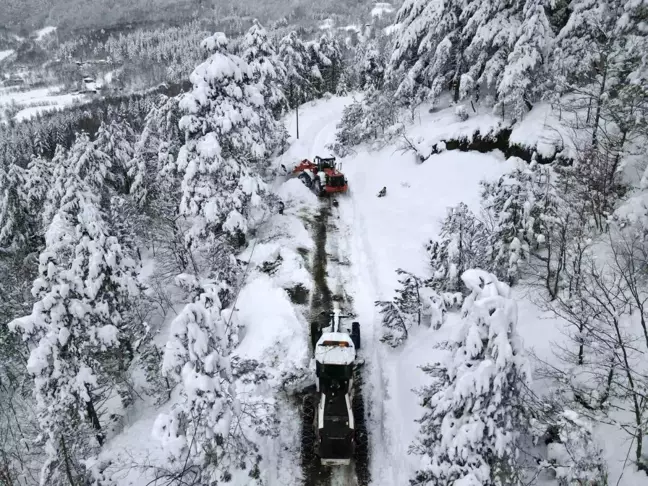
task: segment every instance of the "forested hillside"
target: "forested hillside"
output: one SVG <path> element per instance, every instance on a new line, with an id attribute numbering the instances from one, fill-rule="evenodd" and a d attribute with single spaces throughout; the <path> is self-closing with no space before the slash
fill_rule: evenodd
<path id="1" fill-rule="evenodd" d="M 57 56 L 108 58 L 122 66 L 123 89 L 20 122 L 8 111 L 0 131 L 0 486 L 251 485 L 336 484 L 492 486 L 507 485 L 647 485 L 648 301 L 648 3 L 635 0 L 487 0 L 405 0 L 404 5 L 252 2 L 228 7 L 205 2 L 93 2 L 11 1 L 0 12 L 0 24 L 31 29 L 47 24 L 90 29 L 86 37 L 33 42 Z M 304 390 L 315 384 L 308 335 L 327 301 L 353 306 L 364 332 L 361 404 L 365 451 L 347 475 L 313 475 L 304 439 Z M 331 202 L 317 199 L 299 180 L 286 181 L 285 166 L 331 152 L 342 162 L 350 191 Z M 94 29 L 126 22 L 170 21 L 178 25 L 98 33 Z M 202 14 L 232 16 L 243 34 L 216 32 Z M 354 26 L 326 23 L 304 29 L 299 18 L 323 19 L 364 14 Z"/>

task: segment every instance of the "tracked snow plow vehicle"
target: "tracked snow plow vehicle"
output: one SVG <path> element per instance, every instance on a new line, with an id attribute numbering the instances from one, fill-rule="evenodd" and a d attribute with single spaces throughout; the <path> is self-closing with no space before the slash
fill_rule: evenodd
<path id="1" fill-rule="evenodd" d="M 353 322 L 350 329 L 344 327 L 341 320 L 352 316 L 342 314 L 337 307 L 329 316 L 331 321 L 328 327 L 324 328 L 315 348 L 316 374 L 316 388 L 318 396 L 315 413 L 315 440 L 316 452 L 322 465 L 349 465 L 355 453 L 356 431 L 356 423 L 353 404 L 354 394 L 354 368 L 357 364 L 357 351 L 360 346 L 360 330 L 358 322 Z"/>
<path id="2" fill-rule="evenodd" d="M 318 196 L 322 196 L 337 193 L 345 193 L 348 189 L 348 181 L 340 169 L 340 165 L 336 163 L 336 157 L 324 158 L 316 156 L 313 161 L 306 159 L 302 160 L 291 172 L 292 176 L 297 176 L 304 184 L 315 192 Z M 284 169 L 287 171 L 284 165 Z"/>

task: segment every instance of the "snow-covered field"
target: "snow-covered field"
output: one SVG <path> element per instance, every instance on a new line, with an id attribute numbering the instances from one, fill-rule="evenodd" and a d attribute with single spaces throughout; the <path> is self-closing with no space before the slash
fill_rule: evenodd
<path id="1" fill-rule="evenodd" d="M 4 50 L 0 51 L 0 62 L 9 57 L 16 51 L 13 50 Z"/>
<path id="2" fill-rule="evenodd" d="M 24 91 L 18 91 L 12 88 L 0 88 L 0 112 L 13 104 L 17 105 L 18 110 L 14 117 L 18 121 L 25 120 L 44 112 L 63 108 L 63 107 L 82 102 L 87 98 L 82 95 L 70 93 L 61 93 L 61 87 L 51 87 L 47 88 L 41 88 Z"/>

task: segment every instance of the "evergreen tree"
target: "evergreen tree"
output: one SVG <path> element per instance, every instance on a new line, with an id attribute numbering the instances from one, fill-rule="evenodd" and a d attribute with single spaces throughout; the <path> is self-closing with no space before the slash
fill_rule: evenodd
<path id="1" fill-rule="evenodd" d="M 425 465 L 410 482 L 414 485 L 433 484 L 458 484 L 492 486 L 511 483 L 513 477 L 514 463 L 518 450 L 518 438 L 524 422 L 522 397 L 523 389 L 530 379 L 530 368 L 516 330 L 517 320 L 516 303 L 509 298 L 510 289 L 493 275 L 479 270 L 467 270 L 461 277 L 471 294 L 463 304 L 463 324 L 451 341 L 443 345 L 452 353 L 447 361 L 424 367 L 424 371 L 434 378 L 434 383 L 419 392 L 426 412 L 420 420 L 421 426 L 419 441 L 413 446 L 413 451 L 426 457 Z"/>
<path id="2" fill-rule="evenodd" d="M 306 100 L 312 88 L 310 83 L 311 77 L 309 51 L 302 41 L 298 38 L 297 33 L 293 31 L 283 38 L 280 43 L 279 56 L 286 69 L 286 85 L 285 90 L 290 108 L 296 108 Z"/>
<path id="3" fill-rule="evenodd" d="M 269 113 L 264 107 L 263 97 L 257 88 L 247 82 L 253 74 L 247 64 L 239 57 L 228 52 L 228 41 L 224 34 L 218 33 L 204 41 L 203 46 L 213 54 L 192 73 L 193 90 L 180 101 L 180 108 L 186 113 L 180 121 L 180 127 L 186 134 L 186 142 L 180 150 L 178 158 L 178 167 L 183 176 L 180 210 L 182 215 L 191 218 L 192 226 L 187 235 L 187 243 L 194 247 L 199 241 L 212 242 L 222 234 L 229 236 L 232 243 L 241 244 L 254 209 L 262 209 L 264 185 L 259 176 L 252 169 L 255 163 L 266 155 L 266 147 L 262 134 L 262 117 Z"/>
<path id="4" fill-rule="evenodd" d="M 53 162 L 48 159 L 40 157 L 33 157 L 27 167 L 25 183 L 25 190 L 29 209 L 34 215 L 42 213 L 46 200 L 49 185 L 51 184 L 54 171 L 54 167 Z"/>
<path id="5" fill-rule="evenodd" d="M 277 121 L 287 110 L 287 99 L 280 88 L 286 84 L 286 69 L 268 38 L 267 32 L 256 20 L 242 41 L 242 59 L 248 64 L 252 74 L 251 83 L 257 87 L 264 98 L 264 109 L 269 111 L 272 116 L 266 115 L 261 116 L 261 132 L 266 144 L 266 158 L 270 158 L 275 155 L 277 150 L 283 147 L 288 137 L 287 133 L 283 124 Z"/>
<path id="6" fill-rule="evenodd" d="M 460 98 L 465 98 L 474 93 L 478 99 L 481 92 L 489 93 L 495 91 L 507 64 L 507 59 L 516 39 L 520 25 L 520 2 L 509 2 L 501 0 L 468 0 L 461 13 L 460 22 L 462 29 L 461 38 L 466 44 L 465 51 L 461 54 L 466 67 L 465 72 L 461 74 Z"/>
<path id="7" fill-rule="evenodd" d="M 194 297 L 173 322 L 171 328 L 171 336 L 164 355 L 163 372 L 179 381 L 183 402 L 170 413 L 159 415 L 154 431 L 168 452 L 172 466 L 191 475 L 191 481 L 201 484 L 214 484 L 230 481 L 237 470 L 245 470 L 250 478 L 248 484 L 256 484 L 260 474 L 259 467 L 260 458 L 255 445 L 247 440 L 240 425 L 241 406 L 237 397 L 229 356 L 232 339 L 223 318 L 218 285 L 213 282 L 193 282 Z"/>
<path id="8" fill-rule="evenodd" d="M 336 37 L 329 34 L 323 34 L 319 41 L 319 50 L 320 58 L 319 68 L 322 78 L 324 92 L 336 93 L 338 84 L 342 73 L 342 52 L 338 41 Z"/>
<path id="9" fill-rule="evenodd" d="M 363 90 L 373 87 L 380 90 L 383 86 L 386 68 L 386 60 L 383 52 L 381 53 L 379 43 L 377 39 L 372 39 L 359 47 L 356 60 L 359 70 L 359 88 Z"/>
<path id="10" fill-rule="evenodd" d="M 111 121 L 102 123 L 98 131 L 93 147 L 96 151 L 105 154 L 111 163 L 112 185 L 122 194 L 129 194 L 132 183 L 132 173 L 135 167 L 134 160 L 134 154 L 135 134 L 133 130 L 127 122 L 123 120 L 113 120 Z"/>
<path id="11" fill-rule="evenodd" d="M 0 167 L 0 252 L 14 252 L 33 247 L 34 243 L 32 239 L 36 237 L 36 229 L 33 214 L 27 204 L 27 198 L 25 192 L 25 186 L 26 176 L 25 171 L 13 163 L 9 168 Z"/>
<path id="12" fill-rule="evenodd" d="M 396 297 L 390 301 L 376 301 L 376 305 L 382 315 L 385 332 L 381 340 L 393 347 L 399 346 L 408 338 L 409 330 L 414 324 L 421 325 L 421 311 L 423 304 L 423 299 L 421 293 L 424 286 L 422 279 L 412 274 L 401 269 L 397 269 L 397 273 L 402 276 L 399 280 L 400 286 L 396 291 Z"/>
<path id="13" fill-rule="evenodd" d="M 149 209 L 156 213 L 162 212 L 167 216 L 171 216 L 175 211 L 179 203 L 180 182 L 178 178 L 176 161 L 181 143 L 181 135 L 178 127 L 178 123 L 180 118 L 179 99 L 160 95 L 146 117 L 144 127 L 134 148 L 133 163 L 128 175 L 132 180 L 130 193 L 138 207 Z"/>
<path id="14" fill-rule="evenodd" d="M 459 205 L 448 210 L 448 214 L 443 222 L 439 235 L 439 241 L 432 240 L 427 245 L 432 273 L 430 283 L 434 289 L 444 292 L 459 292 L 463 290 L 461 275 L 469 268 L 477 268 L 487 265 L 486 245 L 489 240 L 489 235 L 487 229 L 464 203 L 460 203 Z"/>
<path id="15" fill-rule="evenodd" d="M 322 74 L 322 69 L 329 68 L 332 64 L 331 59 L 330 61 L 318 40 L 314 40 L 307 43 L 306 44 L 308 55 L 308 82 L 306 86 L 310 89 L 309 90 L 306 95 L 307 99 L 315 99 L 320 97 L 325 93 L 326 89 L 325 83 Z"/>
<path id="16" fill-rule="evenodd" d="M 514 118 L 519 120 L 532 108 L 532 104 L 542 96 L 543 90 L 543 80 L 547 70 L 549 50 L 553 35 L 546 13 L 545 0 L 526 0 L 523 13 L 524 19 L 517 36 L 517 40 L 509 57 L 501 80 L 497 86 L 498 98 L 504 105 L 512 107 Z"/>
<path id="17" fill-rule="evenodd" d="M 415 105 L 428 98 L 434 101 L 445 89 L 452 89 L 455 101 L 459 100 L 461 77 L 467 70 L 464 54 L 467 44 L 462 35 L 463 26 L 461 20 L 462 5 L 457 1 L 442 2 L 422 0 L 406 0 L 399 11 L 396 20 L 400 27 L 396 35 L 389 68 L 389 76 L 397 85 L 396 95 L 406 106 Z"/>
<path id="18" fill-rule="evenodd" d="M 117 378 L 118 371 L 128 366 L 129 348 L 135 339 L 132 303 L 139 293 L 134 262 L 123 251 L 117 239 L 111 236 L 100 207 L 100 199 L 95 188 L 97 181 L 89 166 L 79 172 L 79 160 L 73 160 L 69 167 L 67 188 L 61 199 L 60 207 L 46 235 L 46 248 L 40 255 L 39 274 L 32 291 L 37 299 L 31 315 L 12 323 L 13 328 L 22 332 L 25 340 L 34 344 L 26 367 L 34 376 L 38 420 L 46 443 L 47 458 L 42 468 L 41 484 L 54 485 L 80 484 L 91 472 L 85 470 L 83 463 L 106 439 L 103 416 L 99 404 L 121 380 Z M 79 174 L 86 172 L 85 181 Z"/>
<path id="19" fill-rule="evenodd" d="M 535 178 L 533 172 L 520 161 L 521 168 L 515 169 L 511 172 L 500 177 L 496 183 L 482 182 L 482 204 L 494 223 L 489 248 L 492 269 L 495 274 L 511 283 L 515 282 L 519 276 L 520 263 L 528 259 L 529 249 L 535 242 L 535 236 L 533 229 L 532 211 L 536 203 L 534 186 Z"/>
<path id="20" fill-rule="evenodd" d="M 275 117 L 279 117 L 287 111 L 287 101 L 282 89 L 286 82 L 286 69 L 268 36 L 267 32 L 256 19 L 242 41 L 242 58 L 250 67 L 253 73 L 253 82 L 257 84 L 264 98 L 266 106 L 272 111 Z"/>

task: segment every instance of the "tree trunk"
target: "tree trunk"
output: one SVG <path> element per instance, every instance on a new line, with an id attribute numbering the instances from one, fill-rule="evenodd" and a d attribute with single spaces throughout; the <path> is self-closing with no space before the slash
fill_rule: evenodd
<path id="1" fill-rule="evenodd" d="M 602 79 L 598 95 L 596 101 L 596 109 L 593 124 L 592 145 L 595 150 L 597 148 L 598 140 L 598 130 L 601 116 L 602 106 L 602 100 L 604 95 L 607 88 L 607 80 L 608 70 L 607 57 L 605 54 L 601 54 L 600 58 L 603 71 L 603 79 Z"/>
<path id="2" fill-rule="evenodd" d="M 61 436 L 61 445 L 64 458 L 65 465 L 66 475 L 71 486 L 75 486 L 74 476 L 73 478 L 70 462 L 70 459 L 68 453 L 64 438 Z"/>
<path id="3" fill-rule="evenodd" d="M 105 439 L 101 426 L 98 415 L 93 402 L 91 392 L 88 386 L 86 384 L 86 389 L 89 396 L 90 400 L 86 402 L 86 410 L 89 419 L 93 428 L 95 429 L 96 433 L 95 435 L 100 446 L 102 446 Z"/>

